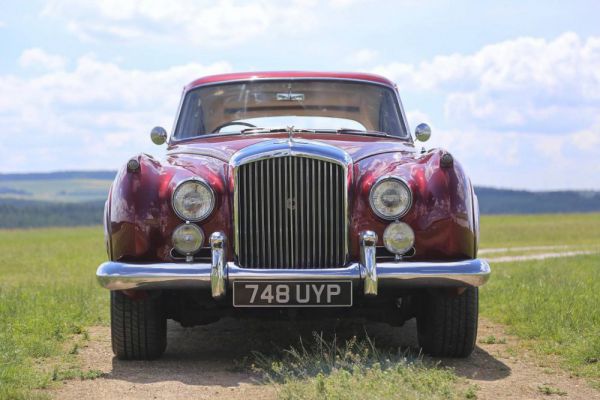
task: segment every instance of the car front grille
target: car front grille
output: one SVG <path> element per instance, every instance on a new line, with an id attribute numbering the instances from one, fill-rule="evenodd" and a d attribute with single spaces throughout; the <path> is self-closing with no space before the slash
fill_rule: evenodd
<path id="1" fill-rule="evenodd" d="M 240 266 L 248 268 L 307 269 L 340 267 L 344 265 L 346 256 L 346 179 L 344 167 L 337 163 L 303 156 L 285 156 L 255 161 L 241 165 L 236 170 L 236 251 Z"/>

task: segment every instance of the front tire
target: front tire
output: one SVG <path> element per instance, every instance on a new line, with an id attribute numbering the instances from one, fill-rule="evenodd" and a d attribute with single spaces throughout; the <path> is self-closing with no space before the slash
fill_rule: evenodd
<path id="1" fill-rule="evenodd" d="M 417 327 L 419 344 L 425 353 L 435 357 L 468 357 L 474 349 L 476 343 L 478 320 L 478 288 L 470 287 L 465 289 L 462 294 L 453 296 L 439 291 L 428 293 L 422 296 L 422 302 L 417 318 Z"/>
<path id="2" fill-rule="evenodd" d="M 112 349 L 117 358 L 123 360 L 150 360 L 158 358 L 164 353 L 166 346 L 166 319 L 161 295 L 150 294 L 144 298 L 134 299 L 118 291 L 111 291 L 111 327 Z"/>

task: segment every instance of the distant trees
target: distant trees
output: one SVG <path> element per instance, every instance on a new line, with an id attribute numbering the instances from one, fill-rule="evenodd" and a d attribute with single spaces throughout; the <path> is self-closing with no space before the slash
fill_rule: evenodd
<path id="1" fill-rule="evenodd" d="M 600 211 L 600 192 L 594 191 L 556 191 L 534 192 L 519 190 L 498 189 L 482 187 L 475 187 L 475 192 L 478 196 L 481 214 L 529 214 L 552 213 L 571 213 Z"/>
<path id="2" fill-rule="evenodd" d="M 0 173 L 0 182 L 7 181 L 20 181 L 43 180 L 70 179 L 104 179 L 112 181 L 116 175 L 116 171 L 100 170 L 102 171 L 65 171 L 51 172 L 29 173 Z"/>
<path id="3" fill-rule="evenodd" d="M 104 202 L 100 201 L 79 203 L 61 203 L 12 199 L 0 199 L 0 228 L 19 228 L 32 227 L 65 226 L 98 225 L 102 224 L 102 217 Z"/>

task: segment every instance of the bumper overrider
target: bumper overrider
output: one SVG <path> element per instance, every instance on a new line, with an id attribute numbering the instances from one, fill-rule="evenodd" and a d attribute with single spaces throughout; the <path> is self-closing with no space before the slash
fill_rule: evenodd
<path id="1" fill-rule="evenodd" d="M 224 297 L 228 288 L 236 281 L 262 280 L 303 281 L 350 280 L 355 285 L 362 285 L 365 296 L 376 296 L 380 287 L 416 288 L 428 288 L 481 286 L 490 278 L 490 266 L 485 260 L 475 259 L 447 262 L 411 262 L 407 261 L 376 263 L 376 249 L 377 235 L 371 231 L 365 231 L 360 234 L 360 262 L 351 264 L 342 268 L 318 269 L 254 269 L 242 268 L 232 262 L 226 262 L 226 236 L 220 232 L 213 233 L 210 238 L 212 257 L 212 263 L 127 263 L 110 261 L 102 264 L 98 267 L 96 275 L 101 286 L 110 290 L 128 290 L 179 289 L 192 288 L 210 290 L 215 299 Z"/>

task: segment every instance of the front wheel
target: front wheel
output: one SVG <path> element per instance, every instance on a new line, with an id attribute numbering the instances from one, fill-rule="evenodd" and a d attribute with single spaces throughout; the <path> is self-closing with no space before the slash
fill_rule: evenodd
<path id="1" fill-rule="evenodd" d="M 476 341 L 478 321 L 478 287 L 468 287 L 461 294 L 452 296 L 442 292 L 430 292 L 422 296 L 422 300 L 417 317 L 417 327 L 419 344 L 425 353 L 437 357 L 468 357 L 474 349 Z"/>
<path id="2" fill-rule="evenodd" d="M 166 319 L 161 294 L 149 294 L 141 298 L 132 298 L 118 291 L 111 291 L 111 327 L 112 349 L 117 358 L 124 360 L 150 360 L 158 358 L 164 353 L 166 346 Z"/>

